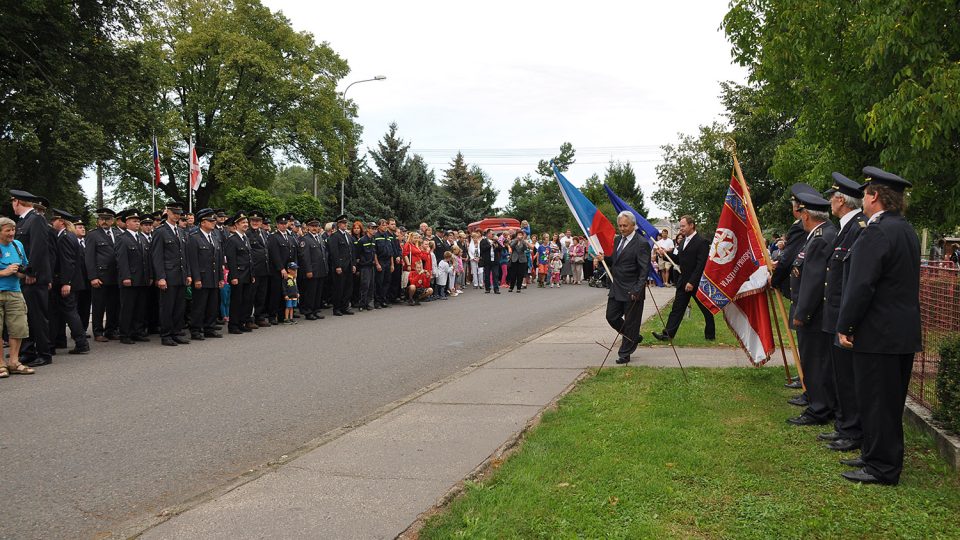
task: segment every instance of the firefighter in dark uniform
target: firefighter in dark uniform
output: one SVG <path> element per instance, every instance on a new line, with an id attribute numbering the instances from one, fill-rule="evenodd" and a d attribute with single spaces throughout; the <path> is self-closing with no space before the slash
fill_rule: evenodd
<path id="1" fill-rule="evenodd" d="M 154 286 L 146 288 L 145 295 L 145 321 L 147 334 L 159 334 L 159 290 Z M 157 211 L 153 213 L 144 215 L 140 223 L 140 232 L 146 248 L 149 254 L 151 249 L 154 233 L 155 226 L 163 222 L 162 211 Z"/>
<path id="2" fill-rule="evenodd" d="M 347 228 L 347 218 L 344 214 L 337 217 L 337 229 L 331 233 L 327 243 L 330 263 L 331 296 L 333 303 L 333 315 L 338 316 L 355 314 L 349 308 L 353 278 L 353 274 L 356 268 L 354 264 L 353 239 Z"/>
<path id="3" fill-rule="evenodd" d="M 287 276 L 287 263 L 295 261 L 292 248 L 287 236 L 288 217 L 286 213 L 276 216 L 277 230 L 267 238 L 267 246 L 270 270 L 270 288 L 267 301 L 267 312 L 270 317 L 270 322 L 276 324 L 284 319 L 285 304 L 283 302 L 283 283 Z"/>
<path id="4" fill-rule="evenodd" d="M 116 215 L 114 211 L 107 208 L 100 208 L 95 211 L 97 218 L 97 228 L 86 234 L 85 249 L 85 262 L 92 291 L 91 295 L 92 307 L 92 327 L 95 341 L 102 342 L 117 338 L 119 322 L 119 294 L 115 250 L 115 246 L 118 230 L 113 227 Z"/>
<path id="5" fill-rule="evenodd" d="M 132 209 L 120 213 L 118 217 L 125 223 L 125 231 L 117 236 L 115 247 L 120 297 L 120 317 L 119 330 L 121 343 L 130 344 L 149 341 L 147 337 L 146 310 L 148 294 L 153 284 L 153 267 L 150 251 L 144 235 L 140 233 L 141 217 L 136 209 Z"/>
<path id="6" fill-rule="evenodd" d="M 269 318 L 267 307 L 270 277 L 271 276 L 267 246 L 268 234 L 263 230 L 264 214 L 259 210 L 253 210 L 247 215 L 250 227 L 247 233 L 250 245 L 253 262 L 253 275 L 255 279 L 251 289 L 254 318 L 254 322 L 260 327 L 270 327 Z"/>
<path id="7" fill-rule="evenodd" d="M 359 274 L 359 311 L 370 310 L 374 309 L 374 305 L 376 289 L 376 275 L 382 267 L 378 259 L 375 238 L 376 224 L 371 222 L 366 224 L 365 234 L 354 242 L 355 263 Z"/>
<path id="8" fill-rule="evenodd" d="M 90 349 L 86 336 L 86 329 L 82 325 L 77 306 L 77 287 L 83 283 L 83 260 L 79 242 L 72 230 L 76 217 L 62 210 L 51 209 L 52 225 L 57 234 L 56 243 L 56 257 L 53 269 L 52 286 L 49 292 L 50 306 L 50 337 L 56 337 L 62 333 L 65 323 L 71 332 L 71 336 L 75 343 L 75 347 L 68 354 L 88 354 Z"/>
<path id="9" fill-rule="evenodd" d="M 48 301 L 48 289 L 50 285 L 54 254 L 51 244 L 51 228 L 44 218 L 35 210 L 34 205 L 39 198 L 26 191 L 10 190 L 12 207 L 19 218 L 16 227 L 15 238 L 24 246 L 25 256 L 30 264 L 21 271 L 24 276 L 21 289 L 27 308 L 27 315 L 30 337 L 23 339 L 20 354 L 20 363 L 33 367 L 50 364 L 52 360 L 52 345 L 49 340 Z"/>
<path id="10" fill-rule="evenodd" d="M 321 308 L 321 296 L 324 281 L 328 273 L 328 256 L 325 242 L 319 235 L 320 218 L 310 218 L 305 221 L 306 232 L 300 240 L 298 257 L 299 263 L 298 278 L 303 275 L 303 286 L 300 290 L 300 298 L 299 309 L 306 320 L 313 320 L 324 319 L 323 315 L 319 313 Z"/>
<path id="11" fill-rule="evenodd" d="M 860 412 L 863 435 L 860 461 L 849 464 L 860 468 L 842 473 L 843 478 L 860 483 L 897 484 L 902 473 L 904 450 L 902 416 L 915 354 L 922 349 L 919 297 L 920 247 L 916 232 L 904 217 L 904 190 L 912 185 L 907 180 L 874 167 L 865 167 L 863 210 L 870 219 L 848 254 L 849 265 L 837 323 L 838 340 L 841 346 L 852 350 L 855 386 Z"/>
<path id="12" fill-rule="evenodd" d="M 192 301 L 190 321 L 191 340 L 203 340 L 208 337 L 213 338 L 222 338 L 222 334 L 217 331 L 216 323 L 219 312 L 220 290 L 223 284 L 223 269 L 224 259 L 223 248 L 215 229 L 216 221 L 214 210 L 206 207 L 196 212 L 197 228 L 187 239 L 187 256 L 192 278 Z"/>
<path id="13" fill-rule="evenodd" d="M 391 234 L 388 229 L 388 221 L 385 219 L 380 219 L 378 223 L 377 231 L 374 236 L 377 258 L 379 265 L 376 272 L 375 283 L 376 290 L 374 307 L 377 309 L 391 307 L 389 301 L 392 299 L 388 297 L 391 279 L 394 268 L 393 260 L 394 256 Z"/>
<path id="14" fill-rule="evenodd" d="M 227 219 L 226 224 L 235 226 L 236 232 L 228 238 L 224 249 L 231 291 L 228 331 L 232 334 L 238 334 L 251 331 L 259 327 L 253 321 L 253 307 L 252 286 L 255 281 L 253 274 L 253 262 L 250 242 L 247 235 L 248 219 L 242 211 Z"/>
<path id="15" fill-rule="evenodd" d="M 402 247 L 399 240 L 397 223 L 395 218 L 388 219 L 388 230 L 393 248 L 393 273 L 391 277 L 387 294 L 387 301 L 391 304 L 403 301 L 404 295 L 400 288 L 403 268 L 402 261 Z"/>
<path id="16" fill-rule="evenodd" d="M 78 216 L 74 223 L 79 248 L 78 257 L 78 266 L 83 279 L 74 287 L 77 297 L 77 308 L 81 324 L 81 326 L 84 330 L 86 339 L 90 337 L 86 332 L 90 322 L 91 303 L 92 305 L 91 293 L 85 260 L 86 242 L 86 225 L 84 220 Z M 65 335 L 61 334 L 64 339 L 65 342 Z"/>
<path id="17" fill-rule="evenodd" d="M 836 393 L 835 428 L 834 432 L 821 434 L 818 438 L 831 441 L 827 446 L 830 450 L 847 451 L 859 448 L 862 437 L 854 384 L 852 352 L 841 347 L 835 338 L 846 266 L 844 262 L 851 247 L 866 226 L 866 219 L 861 210 L 863 193 L 859 184 L 837 172 L 833 172 L 833 186 L 824 195 L 830 200 L 832 214 L 840 219 L 840 230 L 836 237 L 826 271 L 822 331 L 827 333 L 832 343 L 829 360 L 833 377 L 833 385 Z"/>
<path id="18" fill-rule="evenodd" d="M 803 246 L 797 254 L 792 266 L 790 287 L 792 295 L 791 328 L 797 331 L 798 347 L 804 374 L 804 382 L 809 403 L 801 415 L 787 420 L 792 425 L 820 425 L 829 422 L 834 417 L 835 396 L 828 358 L 832 339 L 821 331 L 825 275 L 837 230 L 829 220 L 830 203 L 818 194 L 800 191 L 794 196 L 793 207 L 799 214 L 806 236 Z"/>
<path id="19" fill-rule="evenodd" d="M 182 204 L 171 200 L 166 206 L 166 220 L 155 228 L 151 251 L 155 282 L 159 291 L 159 305 L 161 334 L 161 344 L 168 346 L 191 343 L 182 334 L 185 320 L 186 296 L 186 288 L 193 282 L 186 256 L 186 237 L 185 230 L 179 227 L 178 223 L 183 210 Z"/>

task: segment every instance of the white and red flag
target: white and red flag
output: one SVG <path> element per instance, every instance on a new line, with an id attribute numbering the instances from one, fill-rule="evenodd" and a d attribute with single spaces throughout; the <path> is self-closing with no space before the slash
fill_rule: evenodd
<path id="1" fill-rule="evenodd" d="M 197 155 L 195 146 L 191 138 L 190 145 L 190 161 L 189 165 L 190 177 L 190 190 L 195 191 L 197 190 L 202 179 L 199 161 Z"/>
<path id="2" fill-rule="evenodd" d="M 738 339 L 754 365 L 760 366 L 768 361 L 775 348 L 766 294 L 769 272 L 763 258 L 763 247 L 759 242 L 759 225 L 750 217 L 753 213 L 748 211 L 740 184 L 732 177 L 714 238 L 697 293 L 697 297 L 713 314 L 723 310 L 725 321 Z"/>

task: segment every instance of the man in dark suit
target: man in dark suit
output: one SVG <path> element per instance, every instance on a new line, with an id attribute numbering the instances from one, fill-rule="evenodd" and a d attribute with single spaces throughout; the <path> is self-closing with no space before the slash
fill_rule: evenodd
<path id="1" fill-rule="evenodd" d="M 267 327 L 271 325 L 269 321 L 270 317 L 267 310 L 271 271 L 267 246 L 268 240 L 268 235 L 264 230 L 263 226 L 265 215 L 261 210 L 253 210 L 247 214 L 250 227 L 247 232 L 253 261 L 253 271 L 254 281 L 251 287 L 251 292 L 254 309 L 254 322 L 260 327 Z"/>
<path id="2" fill-rule="evenodd" d="M 324 281 L 328 274 L 328 257 L 325 239 L 321 238 L 319 231 L 320 223 L 319 218 L 308 218 L 305 224 L 307 231 L 300 240 L 298 258 L 300 266 L 299 272 L 303 277 L 303 287 L 300 293 L 300 299 L 299 308 L 306 320 L 313 320 L 324 319 L 323 315 L 319 313 L 321 308 L 321 297 Z"/>
<path id="3" fill-rule="evenodd" d="M 710 242 L 697 233 L 696 224 L 692 216 L 686 215 L 680 218 L 680 231 L 683 236 L 683 242 L 678 248 L 679 253 L 677 263 L 680 268 L 680 273 L 676 283 L 676 293 L 668 319 L 663 333 L 653 333 L 654 337 L 664 342 L 675 336 L 691 299 L 693 299 L 703 315 L 705 321 L 704 336 L 707 340 L 715 340 L 715 326 L 713 314 L 696 298 L 696 294 L 710 250 Z"/>
<path id="4" fill-rule="evenodd" d="M 187 256 L 192 278 L 192 301 L 190 323 L 191 340 L 203 340 L 208 337 L 213 338 L 222 338 L 222 334 L 217 331 L 216 322 L 219 313 L 220 289 L 223 283 L 223 275 L 224 253 L 215 227 L 216 217 L 213 209 L 203 208 L 196 213 L 195 217 L 198 222 L 198 228 L 187 239 Z"/>
<path id="5" fill-rule="evenodd" d="M 76 287 L 83 283 L 83 274 L 81 269 L 84 265 L 79 243 L 75 234 L 69 230 L 76 219 L 73 215 L 59 209 L 51 209 L 52 226 L 56 233 L 56 257 L 53 270 L 52 286 L 49 292 L 50 308 L 50 336 L 55 338 L 62 332 L 65 323 L 71 332 L 71 336 L 75 343 L 75 347 L 68 354 L 88 354 L 90 349 L 77 307 Z"/>
<path id="6" fill-rule="evenodd" d="M 20 362 L 30 367 L 46 365 L 52 362 L 48 315 L 48 288 L 51 281 L 52 263 L 55 256 L 52 249 L 50 227 L 46 221 L 34 208 L 37 197 L 28 192 L 19 190 L 10 190 L 12 209 L 19 218 L 16 228 L 15 239 L 22 243 L 29 265 L 22 270 L 24 277 L 21 289 L 27 308 L 27 314 L 30 337 L 23 340 L 20 352 Z"/>
<path id="7" fill-rule="evenodd" d="M 495 294 L 500 294 L 499 290 L 500 280 L 500 260 L 502 252 L 502 248 L 494 237 L 494 233 L 492 229 L 488 229 L 485 233 L 485 237 L 480 241 L 479 250 L 480 264 L 483 269 L 483 278 L 485 293 L 490 293 L 491 289 L 491 282 Z"/>
<path id="8" fill-rule="evenodd" d="M 79 217 L 74 222 L 79 249 L 78 256 L 78 266 L 83 280 L 74 287 L 77 297 L 77 309 L 82 327 L 85 332 L 85 337 L 89 337 L 86 332 L 90 322 L 92 300 L 90 286 L 85 262 L 86 238 L 86 226 L 83 219 Z"/>
<path id="9" fill-rule="evenodd" d="M 253 321 L 253 305 L 252 286 L 255 281 L 253 274 L 253 262 L 250 243 L 247 233 L 248 225 L 248 220 L 243 212 L 239 212 L 226 220 L 226 225 L 236 227 L 236 233 L 228 237 L 224 249 L 231 291 L 228 332 L 232 334 L 239 334 L 259 328 Z"/>
<path id="10" fill-rule="evenodd" d="M 853 482 L 868 483 L 898 484 L 903 465 L 904 449 L 902 416 L 915 354 L 922 350 L 919 296 L 920 280 L 920 245 L 914 229 L 904 218 L 904 190 L 911 185 L 907 180 L 874 167 L 865 167 L 863 210 L 871 218 L 851 250 L 849 272 L 843 292 L 837 324 L 838 340 L 841 346 L 853 351 L 854 377 L 863 433 L 861 460 L 846 464 L 862 468 L 842 473 L 843 477 Z"/>
<path id="11" fill-rule="evenodd" d="M 117 337 L 119 322 L 119 291 L 117 281 L 117 271 L 115 251 L 114 247 L 119 231 L 113 227 L 116 215 L 114 211 L 107 208 L 100 208 L 94 211 L 97 215 L 97 228 L 87 234 L 85 244 L 85 262 L 92 291 L 92 327 L 95 341 L 104 342 Z"/>
<path id="12" fill-rule="evenodd" d="M 126 223 L 125 231 L 118 235 L 115 247 L 117 262 L 118 281 L 120 282 L 120 342 L 126 344 L 147 341 L 146 312 L 148 293 L 153 284 L 153 274 L 151 254 L 144 237 L 140 232 L 141 217 L 137 210 L 128 210 L 121 213 L 119 218 Z"/>
<path id="13" fill-rule="evenodd" d="M 828 360 L 836 397 L 834 432 L 819 434 L 818 439 L 830 441 L 827 446 L 831 450 L 846 451 L 858 448 L 862 439 L 862 432 L 854 382 L 852 351 L 841 347 L 835 341 L 838 315 L 848 266 L 845 262 L 852 246 L 861 232 L 867 225 L 866 218 L 861 211 L 863 194 L 860 184 L 837 172 L 833 172 L 833 186 L 824 195 L 830 199 L 832 214 L 840 219 L 840 231 L 836 237 L 826 270 L 823 312 L 821 330 L 826 333 L 831 344 Z"/>
<path id="14" fill-rule="evenodd" d="M 186 255 L 186 237 L 184 229 L 178 225 L 183 209 L 181 202 L 171 201 L 166 204 L 167 220 L 155 228 L 151 248 L 151 254 L 156 285 L 160 291 L 159 305 L 160 309 L 161 343 L 167 346 L 175 346 L 179 344 L 190 344 L 189 340 L 180 335 L 183 330 L 186 304 L 186 287 L 193 283 Z"/>
<path id="15" fill-rule="evenodd" d="M 329 263 L 333 305 L 333 314 L 337 316 L 344 315 L 351 315 L 355 313 L 349 309 L 349 300 L 351 296 L 352 289 L 353 273 L 357 270 L 354 264 L 353 239 L 347 229 L 347 219 L 345 215 L 337 216 L 337 230 L 333 232 L 328 240 Z"/>
<path id="16" fill-rule="evenodd" d="M 827 423 L 834 417 L 836 405 L 835 391 L 828 361 L 832 337 L 822 332 L 822 314 L 826 271 L 836 235 L 836 228 L 829 220 L 830 202 L 815 193 L 801 192 L 795 195 L 792 203 L 799 214 L 806 236 L 805 243 L 795 258 L 791 272 L 792 316 L 789 327 L 796 331 L 800 357 L 802 364 L 808 404 L 801 415 L 787 419 L 788 423 L 795 425 L 819 425 Z"/>
<path id="17" fill-rule="evenodd" d="M 287 231 L 289 219 L 287 213 L 276 216 L 276 230 L 267 238 L 267 245 L 270 269 L 270 276 L 269 295 L 267 299 L 268 312 L 271 322 L 276 323 L 284 320 L 283 283 L 287 276 L 286 268 L 288 263 L 295 261 L 295 255 L 287 235 Z"/>
<path id="18" fill-rule="evenodd" d="M 601 261 L 607 260 L 611 275 L 606 314 L 606 320 L 610 326 L 621 334 L 621 342 L 616 363 L 623 364 L 630 362 L 632 353 L 636 350 L 642 338 L 639 334 L 642 316 L 646 282 L 649 274 L 651 249 L 644 236 L 636 231 L 636 217 L 631 211 L 624 211 L 617 215 L 617 227 L 620 234 L 615 238 L 613 253 L 606 257 L 602 254 L 598 254 L 597 259 Z"/>

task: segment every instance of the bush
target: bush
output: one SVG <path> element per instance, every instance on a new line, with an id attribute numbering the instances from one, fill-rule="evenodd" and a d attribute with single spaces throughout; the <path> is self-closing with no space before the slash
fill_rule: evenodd
<path id="1" fill-rule="evenodd" d="M 940 361 L 936 384 L 936 394 L 939 404 L 939 408 L 935 415 L 937 419 L 943 422 L 947 428 L 960 434 L 960 336 L 952 336 L 941 343 L 940 350 Z"/>
<path id="2" fill-rule="evenodd" d="M 285 211 L 285 205 L 282 200 L 266 191 L 251 187 L 247 187 L 240 189 L 230 189 L 225 196 L 229 214 L 241 210 L 248 212 L 255 209 L 263 211 L 272 220 L 274 216 Z"/>

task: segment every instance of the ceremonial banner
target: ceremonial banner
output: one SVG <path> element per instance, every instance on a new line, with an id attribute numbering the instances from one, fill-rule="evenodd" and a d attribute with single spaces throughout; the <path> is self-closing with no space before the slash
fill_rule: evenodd
<path id="1" fill-rule="evenodd" d="M 608 185 L 604 184 L 608 197 L 618 214 L 623 211 L 629 211 L 635 216 L 637 223 L 637 231 L 646 237 L 647 242 L 652 248 L 659 235 L 659 231 L 647 220 L 628 204 L 617 196 Z M 662 279 L 652 263 L 650 267 L 649 277 L 660 287 L 664 285 Z"/>
<path id="2" fill-rule="evenodd" d="M 190 147 L 190 161 L 189 165 L 190 177 L 190 190 L 195 191 L 197 190 L 202 179 L 199 161 L 197 155 L 195 146 L 191 138 Z"/>
<path id="3" fill-rule="evenodd" d="M 588 238 L 596 253 L 611 254 L 613 251 L 613 242 L 616 230 L 607 217 L 603 215 L 589 199 L 585 196 L 566 179 L 554 165 L 553 167 L 562 195 L 581 229 Z"/>
<path id="4" fill-rule="evenodd" d="M 153 153 L 154 175 L 154 185 L 156 186 L 161 184 L 161 168 L 160 164 L 158 147 L 156 138 L 154 135 L 153 140 L 153 147 L 152 149 Z"/>
<path id="5" fill-rule="evenodd" d="M 757 232 L 760 228 L 749 216 L 739 182 L 733 176 L 729 187 L 709 255 L 696 296 L 713 314 L 723 310 L 725 321 L 738 339 L 754 365 L 760 366 L 766 363 L 774 350 L 774 342 L 767 301 L 764 292 L 767 287 L 769 272 L 763 261 L 763 246 L 759 245 Z"/>

